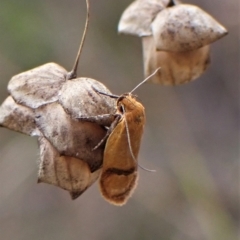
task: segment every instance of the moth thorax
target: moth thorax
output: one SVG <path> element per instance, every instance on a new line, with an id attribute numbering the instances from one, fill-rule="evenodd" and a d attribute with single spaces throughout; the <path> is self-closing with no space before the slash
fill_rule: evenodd
<path id="1" fill-rule="evenodd" d="M 130 95 L 126 96 L 125 96 L 120 99 L 119 99 L 118 103 L 118 107 L 121 112 L 123 112 L 122 110 L 122 106 L 124 106 L 125 113 L 126 112 L 133 111 L 137 106 L 138 105 L 136 100 L 135 97 L 134 97 Z"/>

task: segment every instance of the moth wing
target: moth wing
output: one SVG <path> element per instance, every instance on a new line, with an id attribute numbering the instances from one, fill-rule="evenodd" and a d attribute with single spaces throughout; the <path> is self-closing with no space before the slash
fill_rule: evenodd
<path id="1" fill-rule="evenodd" d="M 10 96 L 5 99 L 5 100 L 0 107 L 0 126 L 2 126 L 12 130 L 33 136 L 40 136 L 41 134 L 37 128 L 34 119 L 34 114 L 33 110 L 27 107 L 17 104 L 11 96 Z"/>
<path id="2" fill-rule="evenodd" d="M 115 128 L 109 137 L 105 148 L 103 165 L 102 172 L 99 182 L 100 188 L 102 195 L 106 200 L 115 205 L 120 206 L 124 205 L 132 194 L 136 187 L 137 183 L 138 176 L 137 171 L 137 164 L 130 154 L 125 125 L 124 121 L 121 121 Z"/>
<path id="3" fill-rule="evenodd" d="M 67 80 L 65 78 L 67 71 L 63 68 L 57 64 L 53 63 L 48 63 L 17 75 L 13 76 L 8 85 L 8 90 L 11 95 L 16 102 L 20 104 L 24 105 L 33 109 L 38 107 L 44 104 L 50 103 L 58 100 L 58 93 L 61 88 L 63 83 Z"/>
<path id="4" fill-rule="evenodd" d="M 122 119 L 118 123 L 108 138 L 105 148 L 102 172 L 99 183 L 101 192 L 104 198 L 112 204 L 120 206 L 126 203 L 136 187 L 138 178 L 138 174 L 137 169 L 138 169 L 137 160 L 145 122 L 145 113 L 143 105 L 130 96 L 127 96 L 121 100 L 121 104 L 124 105 L 125 112 Z"/>

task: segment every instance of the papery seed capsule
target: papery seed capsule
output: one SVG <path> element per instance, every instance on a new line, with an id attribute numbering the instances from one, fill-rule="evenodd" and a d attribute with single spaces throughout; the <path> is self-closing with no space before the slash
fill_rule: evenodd
<path id="1" fill-rule="evenodd" d="M 44 137 L 40 137 L 39 140 L 40 152 L 40 156 L 38 178 L 38 183 L 42 182 L 58 186 L 70 192 L 72 199 L 76 199 L 78 197 L 90 186 L 94 183 L 99 176 L 101 170 L 100 169 L 92 173 L 87 163 L 77 158 L 61 155 L 59 153 Z"/>
<path id="2" fill-rule="evenodd" d="M 82 116 L 90 116 L 109 113 L 113 113 L 115 110 L 115 101 L 105 96 L 99 96 L 92 88 L 96 88 L 111 95 L 111 92 L 106 88 L 107 87 L 100 82 L 90 78 L 85 78 L 81 77 L 76 79 L 71 80 L 64 83 L 59 93 L 59 101 L 60 103 L 67 113 L 69 113 L 72 118 L 78 118 Z"/>
<path id="3" fill-rule="evenodd" d="M 102 157 L 104 149 L 104 145 L 95 150 L 97 151 L 91 151 L 101 140 L 106 134 L 106 130 L 102 127 L 94 123 L 84 122 L 80 122 L 71 118 L 71 116 L 66 113 L 61 105 L 57 102 L 45 105 L 37 109 L 36 114 L 36 125 L 43 135 L 53 146 L 57 150 L 60 155 L 63 155 L 77 158 L 86 162 L 89 166 L 91 172 L 93 172 L 101 167 L 102 163 Z M 85 99 L 86 106 L 92 107 L 90 103 Z"/>
<path id="4" fill-rule="evenodd" d="M 165 85 L 174 85 L 186 83 L 195 79 L 199 77 L 206 69 L 210 63 L 209 46 L 205 46 L 201 48 L 192 51 L 182 52 L 175 52 L 157 51 L 155 47 L 155 43 L 153 37 L 151 36 L 142 38 L 143 52 L 143 56 L 144 72 L 146 77 L 155 69 L 158 67 L 161 67 L 160 71 L 156 75 L 152 77 L 150 81 L 154 83 L 159 83 Z"/>
<path id="5" fill-rule="evenodd" d="M 41 134 L 37 128 L 36 123 L 35 125 L 34 111 L 31 109 L 25 106 L 16 103 L 13 98 L 10 96 L 5 99 L 5 100 L 0 107 L 0 126 L 7 128 L 11 130 L 15 131 L 32 136 L 40 136 Z"/>
<path id="6" fill-rule="evenodd" d="M 152 31 L 155 43 L 156 49 L 162 51 L 178 52 L 182 52 L 191 51 L 202 47 L 208 45 L 222 37 L 227 34 L 227 30 L 211 16 L 207 13 L 198 7 L 193 5 L 185 4 L 180 4 L 175 6 L 167 8 L 161 11 L 156 17 L 152 23 Z"/>
<path id="7" fill-rule="evenodd" d="M 48 103 L 51 103 L 58 100 L 58 93 L 66 79 L 67 72 L 64 68 L 59 65 L 55 63 L 48 63 L 41 66 L 35 68 L 13 76 L 8 85 L 8 90 L 10 94 L 16 102 L 23 105 L 33 109 L 38 108 L 38 107 Z"/>
<path id="8" fill-rule="evenodd" d="M 126 8 L 121 17 L 118 26 L 118 32 L 121 33 L 139 36 L 139 37 L 152 35 L 151 23 L 158 13 L 162 10 L 168 5 L 169 1 L 170 0 L 137 0 L 133 2 Z"/>

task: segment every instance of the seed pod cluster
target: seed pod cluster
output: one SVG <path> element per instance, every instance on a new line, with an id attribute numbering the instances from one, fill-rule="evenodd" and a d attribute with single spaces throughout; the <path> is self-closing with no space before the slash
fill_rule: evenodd
<path id="1" fill-rule="evenodd" d="M 152 82 L 167 85 L 175 85 L 189 82 L 199 77 L 206 69 L 210 62 L 210 57 L 209 53 L 210 49 L 209 45 L 227 34 L 227 30 L 211 16 L 200 8 L 196 6 L 188 4 L 183 4 L 178 1 L 168 0 L 136 0 L 124 11 L 119 22 L 118 29 L 119 33 L 129 34 L 141 37 L 142 41 L 143 52 L 144 72 L 146 77 L 152 73 L 157 67 L 161 67 L 161 71 L 151 79 Z"/>
<path id="2" fill-rule="evenodd" d="M 143 106 L 132 93 L 140 85 L 151 78 L 152 82 L 168 85 L 173 85 L 188 82 L 200 76 L 209 64 L 209 44 L 224 36 L 228 31 L 204 11 L 194 5 L 182 4 L 176 0 L 136 0 L 124 11 L 119 24 L 119 32 L 136 35 L 142 38 L 144 66 L 146 79 L 130 92 L 118 96 L 114 95 L 100 82 L 91 78 L 77 77 L 77 68 L 87 28 L 89 15 L 89 4 L 87 0 L 87 17 L 83 36 L 74 66 L 72 71 L 68 72 L 62 67 L 55 63 L 48 63 L 17 75 L 9 81 L 8 88 L 9 95 L 0 107 L 0 126 L 31 136 L 37 137 L 40 150 L 38 181 L 55 185 L 68 191 L 73 199 L 79 196 L 99 178 L 100 191 L 105 199 L 111 203 L 120 206 L 126 203 L 136 186 L 138 177 L 138 164 L 137 159 L 145 122 L 145 111 Z"/>
<path id="3" fill-rule="evenodd" d="M 55 185 L 68 191 L 73 199 L 78 197 L 100 177 L 99 184 L 102 195 L 109 202 L 118 206 L 125 204 L 136 187 L 138 175 L 138 164 L 137 159 L 145 122 L 145 114 L 144 107 L 136 99 L 132 92 L 118 96 L 114 95 L 101 83 L 91 78 L 82 78 L 68 79 L 69 73 L 62 67 L 54 63 L 49 63 L 14 76 L 10 81 L 8 86 L 9 96 L 0 107 L 0 126 L 32 136 L 37 136 L 40 150 L 38 181 Z M 145 82 L 148 78 L 137 86 Z"/>
<path id="4" fill-rule="evenodd" d="M 91 150 L 99 143 L 106 133 L 106 129 L 97 124 L 77 120 L 82 116 L 90 116 L 115 112 L 115 101 L 105 96 L 100 96 L 91 88 L 94 87 L 109 94 L 111 93 L 103 84 L 93 79 L 87 78 L 78 78 L 71 80 L 66 79 L 67 71 L 60 66 L 54 63 L 48 63 L 41 66 L 14 76 L 9 82 L 8 89 L 10 95 L 3 103 L 0 107 L 0 126 L 32 136 L 37 136 L 40 148 L 40 155 L 38 181 L 56 185 L 69 191 L 73 198 L 77 197 L 95 181 L 99 174 L 99 170 L 102 165 L 103 159 L 104 144 L 94 151 Z"/>

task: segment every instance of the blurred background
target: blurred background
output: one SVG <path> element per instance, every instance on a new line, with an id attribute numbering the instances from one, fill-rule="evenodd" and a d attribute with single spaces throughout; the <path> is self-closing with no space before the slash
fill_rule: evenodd
<path id="1" fill-rule="evenodd" d="M 194 0 L 187 2 L 199 6 L 208 12 L 227 28 L 229 32 L 227 36 L 211 45 L 211 64 L 204 75 L 195 81 L 184 85 L 174 87 L 146 84 L 137 90 L 137 94 L 146 108 L 147 121 L 139 158 L 141 165 L 151 169 L 157 169 L 156 174 L 139 170 L 140 179 L 135 193 L 124 207 L 114 207 L 101 198 L 97 182 L 75 201 L 71 200 L 67 192 L 59 188 L 45 184 L 36 184 L 37 172 L 38 148 L 36 139 L 0 127 L 0 239 L 9 240 L 49 240 L 73 240 L 77 239 L 86 240 L 156 239 L 171 240 L 238 240 L 239 229 L 239 82 L 240 57 L 239 18 L 239 0 L 226 1 L 222 0 Z M 11 0 L 1 0 L 0 15 L 0 103 L 7 97 L 7 84 L 12 76 L 48 62 L 56 62 L 70 71 L 73 64 L 82 34 L 86 12 L 85 1 L 47 0 L 36 1 L 30 0 L 15 1 Z M 141 42 L 139 38 L 117 34 L 117 24 L 122 12 L 131 2 L 130 0 L 112 1 L 91 1 L 91 14 L 90 25 L 82 56 L 80 60 L 79 76 L 94 78 L 104 83 L 114 94 L 120 94 L 130 90 L 143 79 L 143 70 Z"/>

